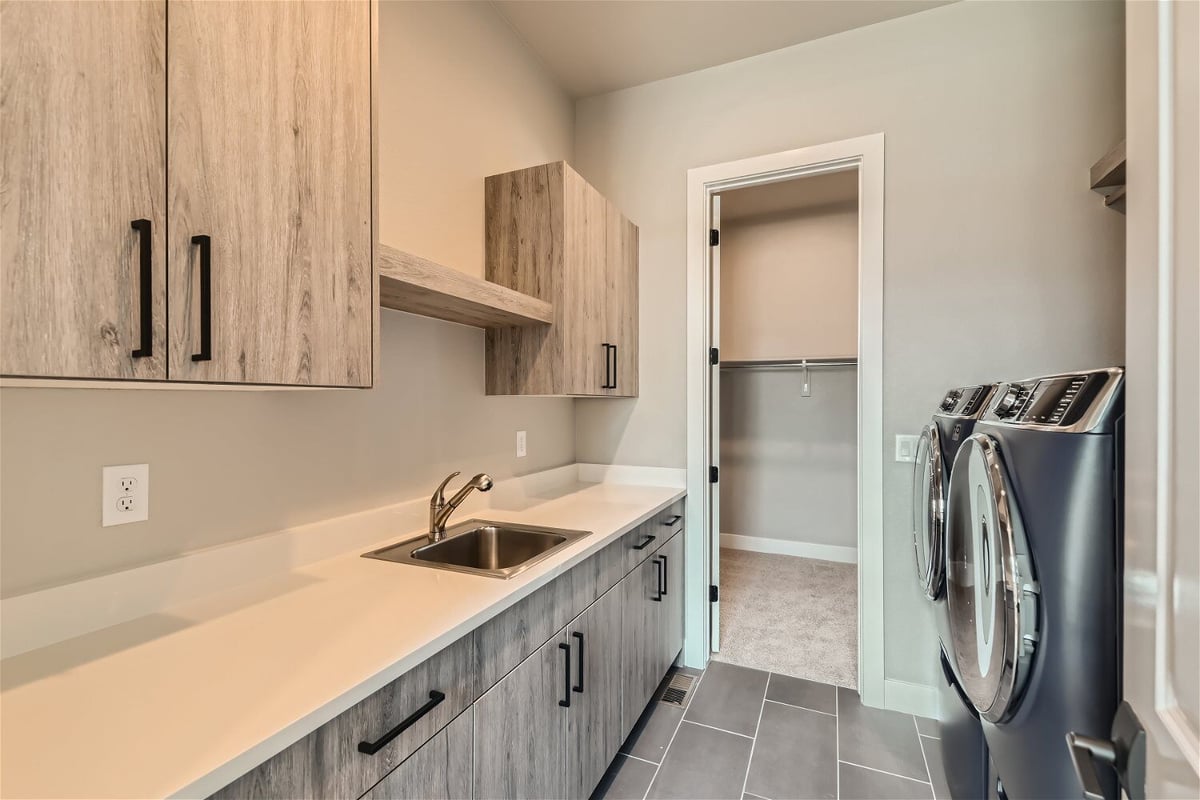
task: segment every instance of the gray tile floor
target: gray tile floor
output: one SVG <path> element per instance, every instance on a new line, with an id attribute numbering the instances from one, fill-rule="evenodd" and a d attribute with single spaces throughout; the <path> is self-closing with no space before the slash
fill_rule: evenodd
<path id="1" fill-rule="evenodd" d="M 713 661 L 690 692 L 686 709 L 652 701 L 592 797 L 613 800 L 656 798 L 755 800 L 789 800 L 803 798 L 829 798 L 833 800 L 947 799 L 936 744 L 937 727 L 931 720 L 862 706 L 856 691 Z"/>

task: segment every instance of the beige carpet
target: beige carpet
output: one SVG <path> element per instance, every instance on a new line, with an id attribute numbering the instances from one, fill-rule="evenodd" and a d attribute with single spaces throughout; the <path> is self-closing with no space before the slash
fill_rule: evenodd
<path id="1" fill-rule="evenodd" d="M 720 652 L 713 655 L 716 660 L 844 687 L 857 689 L 857 565 L 722 548 L 720 552 Z"/>

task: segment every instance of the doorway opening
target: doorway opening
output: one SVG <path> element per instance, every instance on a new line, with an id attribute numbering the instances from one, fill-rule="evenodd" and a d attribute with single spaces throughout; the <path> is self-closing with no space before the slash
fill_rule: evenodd
<path id="1" fill-rule="evenodd" d="M 720 576 L 720 604 L 714 606 L 711 627 L 713 660 L 852 689 L 858 689 L 858 581 L 857 458 L 859 173 L 852 168 L 719 192 L 712 196 L 711 336 L 720 352 L 712 378 L 710 450 L 719 473 L 712 504 L 713 561 Z"/>
<path id="2" fill-rule="evenodd" d="M 857 689 L 866 705 L 885 708 L 891 700 L 883 669 L 882 410 L 883 134 L 872 135 L 692 169 L 688 177 L 688 413 L 687 582 L 684 664 L 700 669 L 713 659 Z"/>

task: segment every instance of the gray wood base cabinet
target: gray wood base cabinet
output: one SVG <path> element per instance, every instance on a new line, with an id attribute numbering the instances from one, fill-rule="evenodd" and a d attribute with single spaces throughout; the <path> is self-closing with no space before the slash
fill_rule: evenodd
<path id="1" fill-rule="evenodd" d="M 502 798 L 583 800 L 591 794 L 681 649 L 683 625 L 682 581 L 683 571 L 682 504 L 680 500 L 333 720 L 217 793 L 213 798 L 311 798 L 393 800 L 409 798 L 498 800 Z M 402 731 L 373 752 L 363 752 L 358 743 L 377 742 L 398 726 Z"/>

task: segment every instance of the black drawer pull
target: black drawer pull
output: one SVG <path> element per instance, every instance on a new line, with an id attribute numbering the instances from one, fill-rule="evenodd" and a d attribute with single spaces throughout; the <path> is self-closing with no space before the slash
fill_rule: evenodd
<path id="1" fill-rule="evenodd" d="M 572 637 L 578 640 L 577 669 L 578 676 L 576 686 L 572 687 L 572 691 L 579 693 L 583 693 L 584 689 L 584 634 L 581 632 L 573 632 Z"/>
<path id="2" fill-rule="evenodd" d="M 661 602 L 663 595 L 663 564 L 656 555 L 653 560 L 656 570 L 656 596 L 650 598 L 656 602 Z"/>
<path id="3" fill-rule="evenodd" d="M 611 349 L 612 355 L 612 373 L 611 384 L 608 388 L 613 389 L 618 389 L 617 382 L 618 365 L 617 356 L 617 345 L 613 344 Z"/>
<path id="4" fill-rule="evenodd" d="M 380 738 L 374 742 L 361 741 L 357 747 L 359 752 L 369 755 L 374 755 L 402 733 L 413 725 L 438 705 L 445 700 L 445 694 L 436 690 L 431 690 L 429 694 L 429 700 L 412 714 Z"/>
<path id="5" fill-rule="evenodd" d="M 633 549 L 639 551 L 644 549 L 651 543 L 656 540 L 656 536 L 652 535 L 647 535 L 646 539 L 638 545 L 634 545 Z"/>
<path id="6" fill-rule="evenodd" d="M 192 244 L 199 246 L 200 268 L 200 352 L 192 354 L 192 361 L 212 361 L 211 342 L 211 237 L 207 235 L 195 235 L 191 239 Z"/>
<path id="7" fill-rule="evenodd" d="M 151 357 L 153 353 L 153 332 L 152 317 L 153 313 L 152 280 L 152 222 L 147 219 L 139 219 L 131 222 L 131 228 L 139 232 L 139 328 L 140 346 L 130 353 L 133 358 Z"/>
<path id="8" fill-rule="evenodd" d="M 662 524 L 665 526 L 672 526 L 678 522 L 682 519 L 681 515 L 676 514 L 664 520 Z"/>
<path id="9" fill-rule="evenodd" d="M 569 708 L 571 704 L 571 691 L 570 668 L 571 655 L 570 652 L 570 645 L 566 643 L 559 643 L 558 648 L 564 651 L 564 698 L 558 702 L 559 706 Z"/>
<path id="10" fill-rule="evenodd" d="M 662 568 L 661 572 L 662 576 L 662 583 L 661 594 L 665 597 L 668 593 L 668 566 L 667 555 L 661 555 L 662 563 Z"/>
<path id="11" fill-rule="evenodd" d="M 601 386 L 602 389 L 609 389 L 614 388 L 614 385 L 611 370 L 611 362 L 609 357 L 610 349 L 614 346 L 606 342 L 601 344 L 604 349 L 605 373 L 604 382 Z"/>

